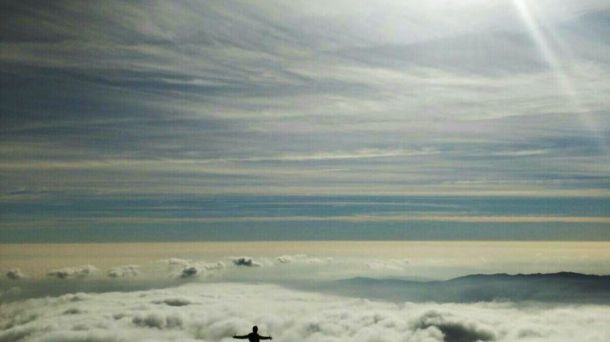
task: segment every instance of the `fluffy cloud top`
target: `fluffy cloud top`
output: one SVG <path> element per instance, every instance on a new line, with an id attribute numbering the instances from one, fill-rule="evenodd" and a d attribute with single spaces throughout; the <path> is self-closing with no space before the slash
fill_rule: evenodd
<path id="1" fill-rule="evenodd" d="M 278 264 L 287 264 L 308 265 L 306 264 L 313 265 L 330 265 L 334 259 L 331 257 L 325 257 L 323 258 L 319 257 L 315 257 L 309 256 L 305 254 L 297 254 L 295 255 L 284 255 L 276 257 L 275 260 Z"/>
<path id="2" fill-rule="evenodd" d="M 47 273 L 47 276 L 54 277 L 59 279 L 76 278 L 83 278 L 89 276 L 97 270 L 96 266 L 88 265 L 81 265 L 83 266 L 68 267 L 52 270 Z"/>
<path id="3" fill-rule="evenodd" d="M 165 298 L 167 299 L 153 301 L 153 303 L 158 304 L 165 304 L 171 306 L 185 306 L 191 304 L 191 300 L 184 298 Z"/>
<path id="4" fill-rule="evenodd" d="M 200 271 L 197 267 L 193 266 L 187 266 L 181 270 L 179 277 L 182 278 L 189 278 L 194 277 L 198 275 Z"/>
<path id="5" fill-rule="evenodd" d="M 293 262 L 294 258 L 292 256 L 288 255 L 283 255 L 285 256 L 278 256 L 276 259 L 279 263 L 284 264 L 285 264 Z"/>
<path id="6" fill-rule="evenodd" d="M 125 277 L 136 276 L 140 274 L 140 266 L 136 265 L 121 265 L 123 266 L 118 266 L 110 269 L 108 272 L 108 277 L 115 278 L 120 278 Z"/>
<path id="7" fill-rule="evenodd" d="M 232 261 L 235 266 L 252 267 L 258 267 L 262 266 L 260 263 L 256 262 L 253 258 L 249 257 L 237 257 L 232 260 Z"/>
<path id="8" fill-rule="evenodd" d="M 202 260 L 195 260 L 176 258 L 171 258 L 162 260 L 161 263 L 166 263 L 169 267 L 169 271 L 175 278 L 184 279 L 193 279 L 203 275 L 208 276 L 212 276 L 216 275 L 225 268 L 225 263 L 221 261 L 210 262 Z"/>
<path id="9" fill-rule="evenodd" d="M 610 307 L 594 305 L 545 306 L 532 303 L 527 304 L 495 303 L 460 304 L 408 303 L 396 304 L 289 290 L 271 285 L 250 285 L 231 283 L 191 284 L 175 288 L 134 292 L 114 292 L 81 296 L 76 301 L 74 295 L 23 301 L 4 305 L 0 321 L 0 342 L 33 341 L 165 341 L 172 340 L 189 341 L 228 342 L 235 333 L 248 333 L 252 325 L 258 325 L 262 334 L 270 335 L 281 341 L 330 342 L 350 341 L 361 342 L 462 342 L 489 341 L 605 341 L 610 339 Z"/>
<path id="10" fill-rule="evenodd" d="M 25 277 L 25 275 L 23 274 L 19 268 L 12 268 L 14 269 L 9 269 L 5 274 L 8 279 L 15 280 L 21 279 Z"/>

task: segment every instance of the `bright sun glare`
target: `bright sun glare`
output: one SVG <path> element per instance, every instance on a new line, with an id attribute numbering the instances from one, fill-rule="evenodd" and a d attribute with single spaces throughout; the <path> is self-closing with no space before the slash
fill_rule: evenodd
<path id="1" fill-rule="evenodd" d="M 581 85 L 577 84 L 570 76 L 569 69 L 570 56 L 571 56 L 570 47 L 563 43 L 560 35 L 555 33 L 554 29 L 547 25 L 543 14 L 534 1 L 520 0 L 513 0 L 513 3 L 519 14 L 532 39 L 536 44 L 541 54 L 549 67 L 553 71 L 558 87 L 565 97 L 567 104 L 573 113 L 579 116 L 584 127 L 586 127 L 597 139 L 601 150 L 607 151 L 608 144 L 603 134 L 598 128 L 596 122 L 590 114 L 590 110 L 582 101 L 579 94 L 579 89 Z M 566 62 L 561 60 L 558 56 L 556 49 L 568 58 Z"/>

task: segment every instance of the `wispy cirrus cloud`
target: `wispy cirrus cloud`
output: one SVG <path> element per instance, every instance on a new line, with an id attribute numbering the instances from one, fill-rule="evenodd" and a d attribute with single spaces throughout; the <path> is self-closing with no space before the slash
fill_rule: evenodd
<path id="1" fill-rule="evenodd" d="M 77 219 L 70 219 L 58 220 L 62 222 L 80 222 L 123 224 L 166 224 L 189 223 L 221 223 L 274 222 L 351 222 L 355 223 L 376 222 L 410 222 L 415 221 L 438 222 L 495 223 L 610 223 L 610 217 L 606 216 L 530 216 L 526 215 L 516 216 L 495 216 L 473 215 L 434 215 L 418 214 L 402 215 L 361 215 L 339 216 L 258 216 L 226 217 L 198 217 L 182 218 L 156 217 L 137 217 L 133 216 L 123 217 L 108 217 Z"/>
<path id="2" fill-rule="evenodd" d="M 238 2 L 127 3 L 115 1 L 91 4 L 62 0 L 51 5 L 30 1 L 2 4 L 0 43 L 1 120 L 0 137 L 1 200 L 40 203 L 67 196 L 163 196 L 167 194 L 203 195 L 232 193 L 269 195 L 340 194 L 444 194 L 511 196 L 608 196 L 608 161 L 609 107 L 610 50 L 608 16 L 610 9 L 604 1 L 526 1 L 539 23 L 540 36 L 549 37 L 545 50 L 553 49 L 554 63 L 550 64 L 512 0 L 485 4 L 476 1 L 467 3 L 382 1 L 374 8 L 350 2 L 268 2 L 261 4 Z M 571 85 L 570 100 L 558 79 L 557 65 Z"/>

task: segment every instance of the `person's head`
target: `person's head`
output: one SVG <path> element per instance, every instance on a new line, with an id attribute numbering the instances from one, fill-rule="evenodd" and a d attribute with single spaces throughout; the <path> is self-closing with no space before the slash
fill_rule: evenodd
<path id="1" fill-rule="evenodd" d="M 253 326 L 252 331 L 256 333 L 258 331 L 258 327 L 257 326 Z"/>

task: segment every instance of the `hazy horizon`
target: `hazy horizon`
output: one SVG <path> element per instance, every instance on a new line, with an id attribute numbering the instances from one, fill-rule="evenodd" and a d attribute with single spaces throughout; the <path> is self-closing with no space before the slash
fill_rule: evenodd
<path id="1" fill-rule="evenodd" d="M 230 264 L 234 258 L 245 257 L 272 265 L 278 258 L 291 257 L 317 259 L 322 273 L 335 272 L 330 278 L 346 278 L 351 275 L 402 276 L 432 279 L 443 279 L 475 273 L 549 273 L 565 271 L 593 274 L 610 274 L 610 242 L 590 242 L 456 241 L 291 241 L 241 242 L 225 242 L 157 243 L 21 244 L 2 244 L 0 250 L 0 268 L 3 272 L 16 268 L 29 277 L 44 278 L 51 270 L 89 265 L 97 269 L 98 276 L 102 278 L 112 269 L 124 265 L 134 265 L 145 268 L 161 261 L 176 258 L 193 262 L 215 263 L 220 261 Z M 266 269 L 262 268 L 259 280 L 264 281 Z"/>

